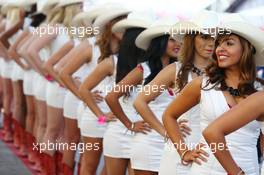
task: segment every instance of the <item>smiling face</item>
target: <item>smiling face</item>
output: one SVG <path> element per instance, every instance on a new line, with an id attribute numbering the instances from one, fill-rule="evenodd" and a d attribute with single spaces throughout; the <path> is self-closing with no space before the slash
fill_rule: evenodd
<path id="1" fill-rule="evenodd" d="M 242 45 L 238 36 L 232 34 L 230 35 L 226 35 L 222 37 L 219 38 L 217 42 L 216 55 L 218 63 L 218 66 L 221 68 L 227 68 L 238 65 L 242 56 L 243 50 Z"/>
<path id="2" fill-rule="evenodd" d="M 177 58 L 179 51 L 181 47 L 181 42 L 180 42 L 176 40 L 171 37 L 169 37 L 169 38 L 166 50 L 166 55 L 167 55 L 171 58 Z"/>
<path id="3" fill-rule="evenodd" d="M 215 42 L 214 38 L 211 37 L 211 35 L 199 34 L 195 37 L 194 41 L 195 53 L 200 56 L 207 59 L 211 58 L 213 54 L 214 48 L 214 40 Z"/>

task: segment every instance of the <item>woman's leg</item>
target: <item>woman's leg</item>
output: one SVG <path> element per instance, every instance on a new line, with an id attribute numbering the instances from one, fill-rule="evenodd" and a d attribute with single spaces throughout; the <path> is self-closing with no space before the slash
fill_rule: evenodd
<path id="1" fill-rule="evenodd" d="M 39 124 L 38 122 L 37 135 L 37 140 L 40 144 L 43 140 L 43 138 L 46 130 L 47 124 L 47 106 L 45 101 L 37 100 L 37 111 L 38 115 L 37 113 Z"/>
<path id="2" fill-rule="evenodd" d="M 14 143 L 16 147 L 20 147 L 20 151 L 21 155 L 26 156 L 27 154 L 25 138 L 26 136 L 25 128 L 26 116 L 26 106 L 25 97 L 23 93 L 23 81 L 14 81 L 12 83 L 14 98 L 14 111 L 13 115 L 14 121 Z"/>
<path id="3" fill-rule="evenodd" d="M 11 106 L 13 94 L 12 89 L 12 83 L 10 79 L 4 78 L 3 79 L 3 111 L 4 117 L 3 121 L 4 133 L 5 131 L 4 140 L 7 141 L 12 141 L 12 117 Z"/>
<path id="4" fill-rule="evenodd" d="M 158 175 L 158 172 L 147 171 L 141 170 L 134 170 L 134 174 L 137 175 Z"/>
<path id="5" fill-rule="evenodd" d="M 81 164 L 81 175 L 95 175 L 96 173 L 97 168 L 99 164 L 102 152 L 102 138 L 96 138 L 86 137 L 82 137 L 83 145 L 84 143 L 84 149 L 83 158 Z M 92 148 L 92 150 L 85 149 L 86 146 L 85 145 L 93 145 Z M 102 173 L 101 171 L 101 175 L 107 173 L 103 172 L 105 171 L 104 169 Z"/>
<path id="6" fill-rule="evenodd" d="M 56 144 L 56 142 L 60 133 L 63 121 L 63 113 L 62 109 L 58 108 L 50 107 L 52 106 L 47 106 L 47 126 L 46 131 L 44 135 L 43 141 L 48 147 L 48 143 L 51 143 Z M 46 149 L 45 152 L 46 153 L 50 155 L 52 155 L 54 154 L 56 150 Z"/>
<path id="7" fill-rule="evenodd" d="M 65 121 L 64 136 L 65 142 L 69 145 L 71 145 L 73 143 L 77 145 L 79 143 L 80 137 L 80 130 L 77 125 L 77 120 L 73 119 L 71 119 L 64 117 Z M 73 169 L 74 167 L 74 159 L 76 150 L 66 149 L 65 149 L 63 153 L 63 163 L 65 163 L 69 168 Z"/>
<path id="8" fill-rule="evenodd" d="M 128 166 L 129 160 L 129 159 L 114 158 L 106 156 L 105 155 L 105 159 L 106 169 L 107 175 L 126 175 L 126 171 Z"/>
<path id="9" fill-rule="evenodd" d="M 27 138 L 27 142 L 29 153 L 29 154 L 28 158 L 30 162 L 34 162 L 33 147 L 33 143 L 34 141 L 33 136 L 33 132 L 35 117 L 34 99 L 34 97 L 30 95 L 27 95 L 26 98 L 27 113 L 26 120 L 26 126 Z"/>

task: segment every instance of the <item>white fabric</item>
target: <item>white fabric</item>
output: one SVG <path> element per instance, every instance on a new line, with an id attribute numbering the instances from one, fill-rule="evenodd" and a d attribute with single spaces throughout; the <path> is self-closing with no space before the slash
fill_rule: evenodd
<path id="1" fill-rule="evenodd" d="M 257 150 L 256 146 L 259 135 L 260 129 L 260 125 L 258 121 L 253 121 L 236 131 L 226 136 L 226 141 L 232 156 L 238 165 L 247 175 L 259 175 L 259 166 L 258 161 Z M 213 89 L 207 91 L 203 90 L 201 92 L 201 98 L 200 102 L 201 108 L 201 120 L 200 122 L 201 126 L 201 130 L 203 130 L 214 120 L 218 117 L 225 112 L 229 110 L 229 107 L 227 103 L 224 95 L 222 91 L 218 91 Z M 191 170 L 190 174 L 193 175 L 201 174 L 206 175 L 225 175 L 227 174 L 221 165 L 217 160 L 211 151 L 209 147 L 204 150 L 210 155 L 206 162 L 201 165 L 193 164 Z M 206 142 L 202 136 L 200 142 L 206 144 Z M 203 81 L 203 88 L 206 83 L 206 77 Z"/>
<path id="2" fill-rule="evenodd" d="M 37 86 L 33 89 L 35 89 L 35 96 L 37 100 L 42 101 L 46 101 L 47 86 L 47 82 L 48 82 L 43 76 L 38 73 L 35 74 L 37 74 L 34 82 L 34 86 Z M 49 59 L 50 55 L 50 51 L 49 48 L 45 47 L 43 48 L 39 51 L 40 60 L 44 62 L 45 62 Z"/>
<path id="3" fill-rule="evenodd" d="M 93 49 L 93 55 L 90 62 L 83 65 L 73 74 L 73 78 L 78 79 L 82 82 L 83 82 L 86 77 L 94 70 L 97 64 L 98 57 L 100 56 L 100 51 L 98 46 L 92 45 Z M 78 113 L 77 111 L 80 101 L 75 95 L 70 92 L 69 91 L 66 95 L 64 105 L 64 115 L 66 118 L 75 119 L 79 119 L 79 123 L 81 119 L 81 115 L 80 114 L 78 118 Z M 74 40 L 75 44 L 76 45 L 80 43 L 80 41 L 76 39 Z"/>
<path id="4" fill-rule="evenodd" d="M 64 117 L 71 119 L 77 119 L 77 112 L 78 106 L 80 102 L 80 99 L 75 96 L 71 91 L 67 90 L 66 93 L 64 101 L 63 108 L 64 110 L 63 111 Z"/>
<path id="5" fill-rule="evenodd" d="M 62 87 L 60 87 L 60 85 L 58 83 L 54 82 L 48 82 L 47 84 L 46 97 L 46 101 L 49 107 L 50 106 L 56 108 L 63 108 L 64 100 L 66 92 L 66 89 Z"/>
<path id="6" fill-rule="evenodd" d="M 134 169 L 141 170 L 159 172 L 160 162 L 165 143 L 163 137 L 156 132 L 156 131 L 153 130 L 147 134 L 136 133 L 133 139 L 131 158 L 131 162 L 133 170 Z M 153 101 L 152 101 L 148 104 L 150 108 L 155 114 L 157 118 L 161 123 L 162 121 L 162 115 L 164 111 L 168 105 L 175 97 L 174 95 L 170 95 L 170 93 L 166 90 L 165 90 Z M 148 65 L 146 63 L 142 63 L 141 66 L 143 67 L 144 75 L 144 80 L 147 78 L 150 73 L 150 69 Z"/>
<path id="7" fill-rule="evenodd" d="M 46 95 L 46 99 L 48 106 L 54 107 L 57 108 L 63 108 L 64 100 L 66 92 L 66 89 L 62 87 L 56 82 L 48 82 L 47 87 Z M 60 31 L 54 41 L 51 43 L 50 48 L 50 56 L 51 56 L 55 53 L 61 48 L 63 47 L 63 45 L 67 43 L 70 39 L 67 33 L 65 32 L 60 32 L 63 31 L 65 30 L 61 30 L 63 27 L 64 26 L 60 26 L 58 27 L 59 31 Z"/>
<path id="8" fill-rule="evenodd" d="M 24 70 L 15 62 L 13 62 L 13 69 L 11 77 L 12 81 L 16 82 L 15 81 L 23 80 L 24 74 Z"/>
<path id="9" fill-rule="evenodd" d="M 165 145 L 163 152 L 163 153 L 160 166 L 159 175 L 176 175 L 174 174 L 181 175 L 189 175 L 190 170 L 190 166 L 184 166 L 181 164 L 181 160 L 179 155 L 176 149 L 173 144 L 169 140 Z M 193 149 L 195 146 L 199 141 L 201 137 L 200 122 L 200 107 L 201 106 L 197 105 L 191 109 L 180 117 L 180 120 L 183 119 L 189 120 L 188 121 L 187 125 L 192 129 L 191 135 L 186 136 L 184 140 L 187 145 L 188 145 L 189 149 Z M 178 72 L 181 66 L 181 63 L 177 62 L 176 63 L 176 73 L 175 77 L 177 77 Z M 188 82 L 192 81 L 192 76 L 190 72 L 188 75 Z"/>
<path id="10" fill-rule="evenodd" d="M 4 62 L 3 64 L 4 60 L 3 59 L 5 58 L 0 57 L 0 75 L 2 78 L 2 71 L 4 66 Z"/>
<path id="11" fill-rule="evenodd" d="M 98 117 L 93 114 L 88 107 L 85 107 L 85 108 L 81 117 L 81 126 L 80 124 L 81 131 L 81 135 L 83 136 L 90 137 L 103 138 L 103 137 L 107 124 L 104 124 L 102 125 L 97 122 Z M 107 77 L 98 84 L 93 90 L 97 90 L 101 92 L 102 92 L 100 96 L 105 97 L 112 87 L 114 86 L 115 82 L 115 73 L 112 75 Z M 108 106 L 105 101 L 101 101 L 103 102 L 98 103 L 99 108 L 105 113 L 111 112 Z M 117 61 L 117 57 L 113 55 L 114 65 L 116 65 Z"/>
<path id="12" fill-rule="evenodd" d="M 23 91 L 25 95 L 27 95 L 32 96 L 33 94 L 33 80 L 32 82 L 34 75 L 34 71 L 32 70 L 27 70 L 26 72 L 25 70 L 24 76 L 23 87 Z"/>
<path id="13" fill-rule="evenodd" d="M 3 62 L 2 77 L 7 79 L 11 79 L 13 70 L 13 65 L 14 65 L 13 61 L 9 60 L 10 61 L 4 60 Z"/>
<path id="14" fill-rule="evenodd" d="M 105 156 L 116 158 L 125 158 L 129 159 L 131 157 L 132 143 L 133 136 L 131 132 L 124 126 L 122 122 L 117 119 L 117 121 L 111 122 L 109 123 L 105 132 L 103 141 L 103 145 L 108 145 L 102 148 Z M 130 92 L 129 97 L 121 97 L 119 101 L 122 108 L 124 112 L 132 123 L 138 120 L 137 113 L 133 106 L 133 103 L 138 94 L 136 90 Z"/>

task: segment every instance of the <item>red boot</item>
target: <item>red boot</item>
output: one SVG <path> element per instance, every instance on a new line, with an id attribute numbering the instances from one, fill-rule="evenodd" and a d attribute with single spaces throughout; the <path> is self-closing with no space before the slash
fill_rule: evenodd
<path id="1" fill-rule="evenodd" d="M 58 172 L 55 172 L 59 175 L 63 175 L 63 168 L 62 159 L 63 155 L 60 151 L 56 151 L 55 153 L 56 165 L 56 171 Z"/>
<path id="2" fill-rule="evenodd" d="M 20 134 L 19 129 L 20 125 L 16 119 L 12 118 L 13 126 L 13 140 L 14 142 L 13 143 L 15 147 L 15 148 L 19 149 L 20 145 L 19 139 L 20 135 L 19 137 Z"/>
<path id="3" fill-rule="evenodd" d="M 26 143 L 26 138 L 25 140 L 26 136 L 26 132 L 24 128 L 19 124 L 18 127 L 19 135 L 19 139 L 20 147 L 19 145 L 20 149 L 19 150 L 20 156 L 25 157 L 29 156 L 28 155 L 28 151 Z"/>
<path id="4" fill-rule="evenodd" d="M 50 175 L 56 175 L 56 162 L 55 155 L 51 156 L 51 155 L 46 154 L 47 171 L 47 174 Z"/>
<path id="5" fill-rule="evenodd" d="M 33 159 L 33 146 L 34 138 L 31 133 L 27 132 L 26 133 L 27 146 L 28 152 L 28 158 L 29 162 L 33 164 L 34 163 L 35 163 Z"/>
<path id="6" fill-rule="evenodd" d="M 5 133 L 4 137 L 4 141 L 7 142 L 11 142 L 13 141 L 12 130 L 12 116 L 11 112 L 10 114 L 7 114 L 3 113 L 4 117 L 3 122 L 4 133 Z"/>
<path id="7" fill-rule="evenodd" d="M 74 169 L 70 168 L 69 166 L 64 163 L 63 164 L 63 175 L 73 175 L 73 173 Z"/>

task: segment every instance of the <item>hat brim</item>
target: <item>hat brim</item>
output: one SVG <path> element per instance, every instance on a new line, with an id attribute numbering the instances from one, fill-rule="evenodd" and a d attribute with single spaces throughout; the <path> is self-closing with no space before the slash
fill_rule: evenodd
<path id="1" fill-rule="evenodd" d="M 210 30 L 207 30 L 210 28 L 203 28 L 199 26 L 192 22 L 188 21 L 181 21 L 175 24 L 171 27 L 170 32 L 171 37 L 176 38 L 180 37 L 178 36 L 183 36 L 187 34 L 193 34 L 197 33 L 206 34 L 210 34 Z M 216 29 L 215 27 L 214 29 Z M 215 33 L 214 34 L 215 36 Z"/>
<path id="2" fill-rule="evenodd" d="M 83 22 L 85 25 L 86 26 L 92 26 L 93 24 L 93 23 L 98 16 L 104 12 L 105 12 L 105 8 L 97 8 L 86 12 L 82 12 L 76 15 L 74 19 L 73 20 L 75 24 L 78 24 Z"/>
<path id="3" fill-rule="evenodd" d="M 147 50 L 152 40 L 157 37 L 169 34 L 171 27 L 172 26 L 165 26 L 159 26 L 151 27 L 145 30 L 137 37 L 135 42 L 137 47 L 143 49 L 143 50 Z"/>
<path id="4" fill-rule="evenodd" d="M 223 23 L 220 28 L 224 29 L 240 36 L 247 40 L 247 41 L 253 45 L 256 51 L 255 55 L 254 56 L 256 63 L 257 66 L 264 66 L 264 32 L 262 31 L 257 27 L 252 25 L 245 22 L 229 22 L 227 23 Z"/>
<path id="5" fill-rule="evenodd" d="M 113 26 L 112 31 L 112 32 L 123 33 L 129 28 L 148 28 L 150 25 L 151 24 L 143 20 L 137 19 L 125 19 L 123 20 L 122 20 L 118 22 Z"/>
<path id="6" fill-rule="evenodd" d="M 116 18 L 121 16 L 128 15 L 131 11 L 132 10 L 121 9 L 117 10 L 119 9 L 109 9 L 109 12 L 107 13 L 105 13 L 97 17 L 93 24 L 93 27 L 98 27 L 99 31 L 103 31 L 106 24 Z"/>

